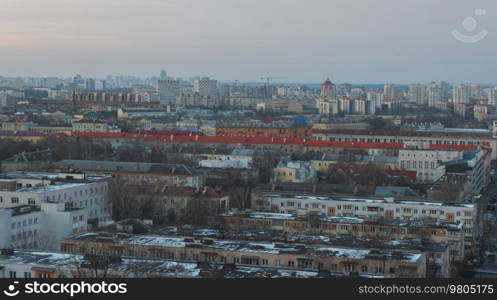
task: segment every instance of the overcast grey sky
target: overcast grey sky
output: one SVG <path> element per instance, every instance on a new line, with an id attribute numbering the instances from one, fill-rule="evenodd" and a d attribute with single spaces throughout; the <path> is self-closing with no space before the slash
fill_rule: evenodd
<path id="1" fill-rule="evenodd" d="M 288 82 L 318 82 L 329 76 L 336 82 L 372 83 L 391 82 L 401 83 L 439 81 L 497 83 L 497 0 L 228 0 L 0 0 L 0 74 L 12 76 L 69 76 L 79 73 L 85 76 L 103 77 L 108 74 L 132 74 L 140 76 L 150 76 L 165 68 L 171 76 L 207 75 L 223 80 L 259 81 L 261 76 L 286 76 Z M 489 33 L 482 41 L 473 44 L 461 43 L 450 34 L 454 28 L 470 36 L 484 29 Z M 478 23 L 472 32 L 465 31 L 461 23 L 467 17 L 474 17 Z M 487 11 L 486 16 L 475 16 L 474 11 L 479 8 Z"/>

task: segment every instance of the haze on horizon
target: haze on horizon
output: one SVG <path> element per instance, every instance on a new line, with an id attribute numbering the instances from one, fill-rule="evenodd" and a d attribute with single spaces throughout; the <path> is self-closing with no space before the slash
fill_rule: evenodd
<path id="1" fill-rule="evenodd" d="M 77 73 L 90 77 L 103 77 L 109 74 L 125 74 L 141 76 L 157 75 L 162 68 L 171 76 L 183 77 L 197 75 L 210 76 L 220 80 L 260 81 L 260 76 L 284 76 L 288 82 L 319 82 L 328 77 L 337 82 L 370 83 L 392 82 L 399 83 L 438 81 L 497 83 L 497 0 L 466 0 L 306 0 L 120 0 L 0 0 L 0 76 L 72 76 Z M 461 23 L 467 17 L 475 17 L 478 23 L 474 33 L 484 29 L 489 32 L 487 37 L 478 43 L 466 44 L 455 39 L 450 33 L 454 28 L 464 33 Z M 486 9 L 486 16 L 474 16 L 475 9 Z"/>

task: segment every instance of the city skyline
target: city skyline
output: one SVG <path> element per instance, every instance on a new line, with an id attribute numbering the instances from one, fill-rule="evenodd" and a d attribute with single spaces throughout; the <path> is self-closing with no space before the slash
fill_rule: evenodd
<path id="1" fill-rule="evenodd" d="M 86 77 L 104 77 L 109 73 L 134 74 L 141 77 L 148 76 L 163 68 L 176 77 L 185 77 L 200 73 L 223 81 L 258 82 L 262 76 L 286 76 L 287 82 L 318 83 L 331 76 L 334 82 L 351 82 L 359 84 L 391 82 L 401 84 L 416 82 L 426 83 L 432 81 L 494 83 L 496 59 L 492 51 L 497 44 L 494 33 L 497 28 L 494 16 L 497 6 L 494 1 L 411 1 L 400 3 L 391 0 L 373 1 L 368 6 L 344 1 L 257 1 L 245 4 L 240 1 L 218 1 L 211 3 L 192 1 L 86 1 L 71 1 L 71 6 L 60 5 L 60 1 L 6 1 L 3 5 L 0 35 L 1 39 L 0 58 L 2 73 L 7 76 L 55 76 L 68 77 L 80 72 Z M 490 32 L 486 38 L 475 44 L 461 43 L 449 33 L 456 28 L 463 32 L 461 23 L 465 18 L 473 16 L 475 9 L 486 9 L 486 15 L 474 17 L 477 21 L 475 32 L 484 29 Z"/>

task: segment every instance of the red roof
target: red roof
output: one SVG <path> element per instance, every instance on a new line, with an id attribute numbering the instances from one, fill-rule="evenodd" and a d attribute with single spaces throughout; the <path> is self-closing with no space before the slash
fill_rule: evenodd
<path id="1" fill-rule="evenodd" d="M 265 137 L 215 136 L 195 135 L 183 134 L 188 131 L 182 131 L 181 134 L 174 134 L 176 131 L 150 131 L 155 134 L 133 133 L 113 133 L 85 132 L 72 132 L 73 136 L 85 138 L 120 139 L 140 139 L 146 142 L 162 142 L 185 143 L 204 143 L 237 144 L 248 144 L 261 145 L 265 144 L 286 145 L 298 145 L 308 147 L 333 148 L 348 148 L 371 149 L 403 149 L 404 143 L 387 143 L 365 142 L 323 141 L 311 140 L 307 140 L 299 138 Z M 429 149 L 436 150 L 450 150 L 465 151 L 478 149 L 478 145 L 457 145 L 431 144 Z M 56 136 L 63 136 L 65 135 L 57 132 Z M 170 134 L 160 134 L 162 133 L 172 133 Z"/>
<path id="2" fill-rule="evenodd" d="M 436 144 L 431 144 L 430 147 L 433 150 L 455 150 L 462 151 L 473 150 L 477 150 L 479 146 L 475 145 L 456 145 Z"/>

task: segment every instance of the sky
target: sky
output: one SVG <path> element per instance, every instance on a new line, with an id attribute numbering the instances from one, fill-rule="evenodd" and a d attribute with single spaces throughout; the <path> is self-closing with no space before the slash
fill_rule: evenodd
<path id="1" fill-rule="evenodd" d="M 240 0 L 0 0 L 0 76 L 72 76 L 79 73 L 84 77 L 103 77 L 109 74 L 125 74 L 146 77 L 158 74 L 163 68 L 174 77 L 210 76 L 219 80 L 260 81 L 263 76 L 285 77 L 284 81 L 309 83 L 320 82 L 329 77 L 335 82 L 368 83 L 403 83 L 435 81 L 497 83 L 497 0 Z M 485 29 L 488 33 L 482 40 L 475 43 L 462 43 L 450 33 L 456 29 L 465 35 L 475 35 Z M 468 30 L 462 25 L 463 19 L 472 17 L 476 22 L 473 30 Z M 475 15 L 475 9 L 486 9 L 486 15 Z"/>

